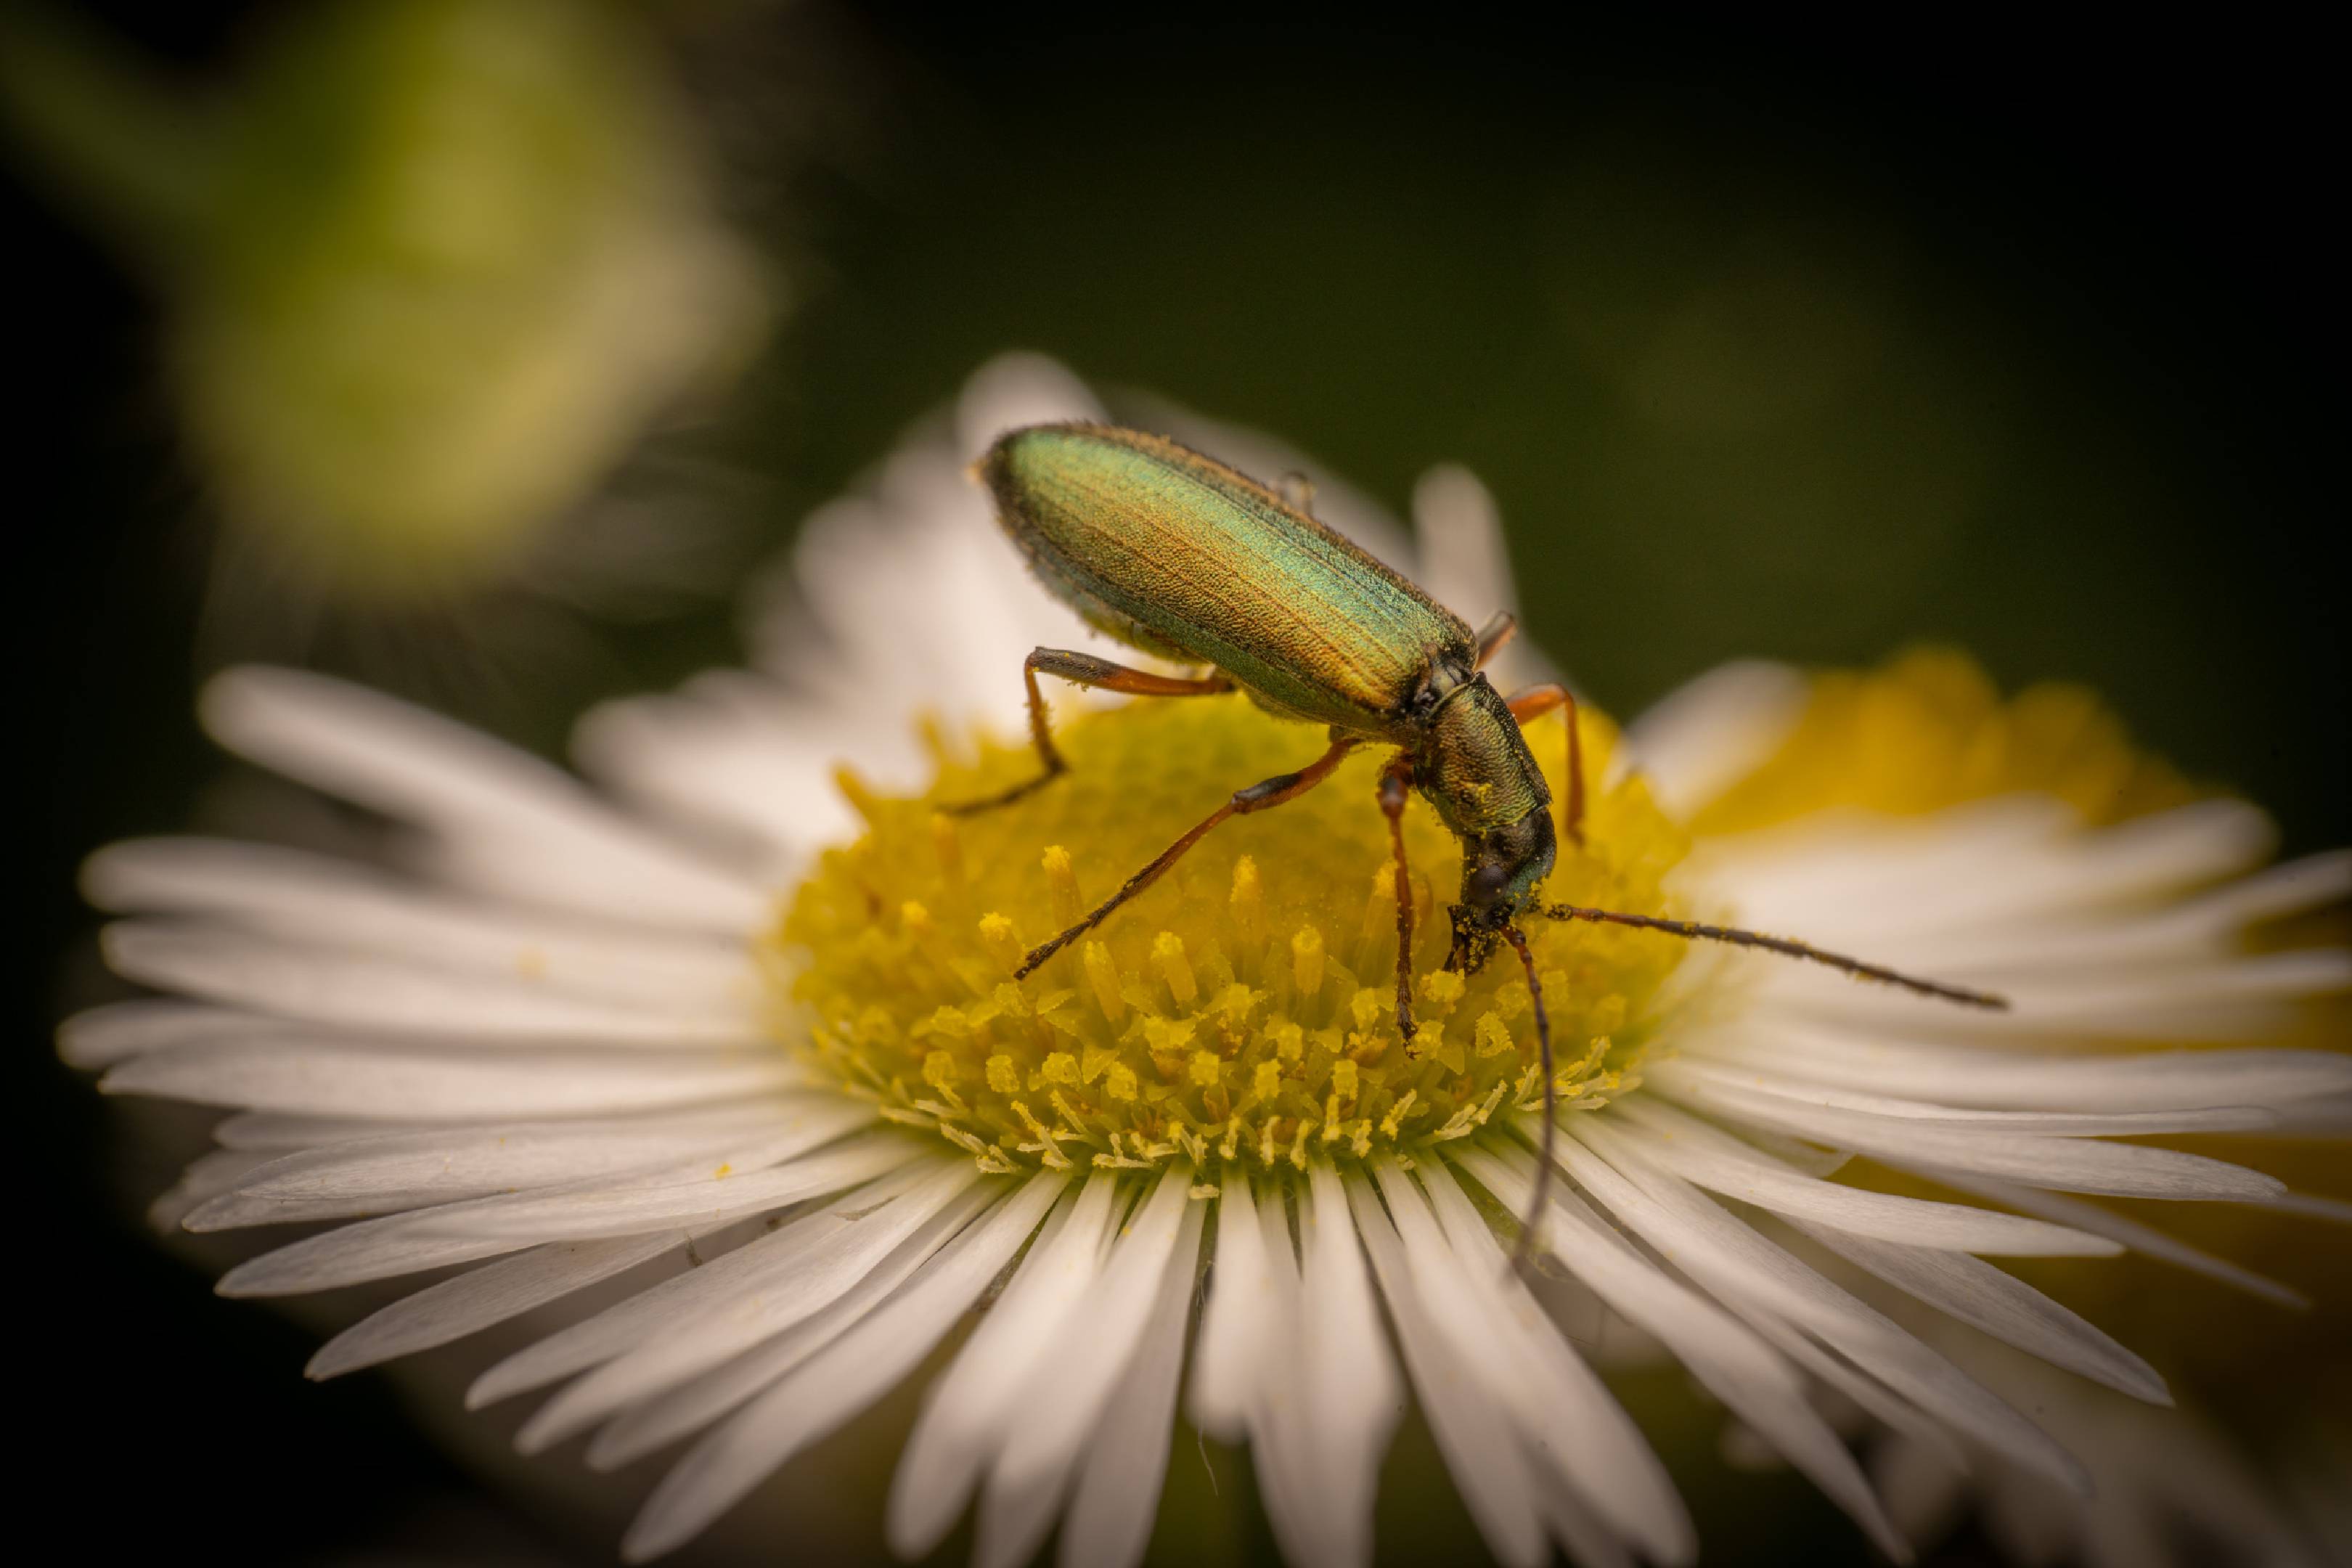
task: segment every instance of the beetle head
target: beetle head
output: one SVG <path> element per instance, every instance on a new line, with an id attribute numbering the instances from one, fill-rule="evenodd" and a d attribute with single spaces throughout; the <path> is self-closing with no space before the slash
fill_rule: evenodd
<path id="1" fill-rule="evenodd" d="M 1460 902 L 1452 907 L 1453 943 L 1445 967 L 1471 973 L 1480 968 L 1499 937 L 1532 900 L 1536 887 L 1553 868 L 1557 844 L 1548 808 L 1540 806 L 1505 826 L 1465 837 Z"/>

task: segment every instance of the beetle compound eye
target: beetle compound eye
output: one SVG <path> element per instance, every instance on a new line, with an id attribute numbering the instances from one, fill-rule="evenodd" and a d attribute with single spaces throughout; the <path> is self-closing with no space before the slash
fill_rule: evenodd
<path id="1" fill-rule="evenodd" d="M 1520 965 L 1488 962 L 1445 973 L 1459 933 L 1488 957 L 1511 868 L 1474 856 L 1471 879 L 1491 902 L 1451 924 L 1444 916 L 1463 879 L 1462 847 L 1433 812 L 1414 804 L 1400 815 L 1419 918 L 1411 973 L 1414 1036 L 1402 1038 L 1396 1019 L 1394 853 L 1378 790 L 1387 759 L 1366 747 L 1315 789 L 1273 810 L 1226 819 L 1162 878 L 1016 982 L 1027 955 L 1231 796 L 1236 782 L 1295 773 L 1313 761 L 1315 736 L 1235 697 L 1208 697 L 1076 714 L 1059 731 L 1070 766 L 1054 784 L 980 816 L 942 816 L 937 806 L 986 796 L 1036 775 L 1035 752 L 1008 734 L 910 799 L 857 792 L 865 833 L 823 857 L 771 941 L 778 1019 L 813 1018 L 812 1067 L 879 1104 L 890 1121 L 943 1138 L 989 1170 L 1150 1166 L 1184 1159 L 1212 1183 L 1223 1161 L 1293 1175 L 1311 1160 L 1355 1161 L 1473 1135 L 1539 1100 L 1534 1016 Z M 1636 1079 L 1651 1001 L 1685 948 L 1582 923 L 1545 922 L 1528 932 L 1550 1012 L 1563 1097 L 1590 1103 Z M 1659 881 L 1679 854 L 1680 836 L 1638 791 L 1601 796 L 1610 829 L 1560 894 L 1665 910 Z"/>

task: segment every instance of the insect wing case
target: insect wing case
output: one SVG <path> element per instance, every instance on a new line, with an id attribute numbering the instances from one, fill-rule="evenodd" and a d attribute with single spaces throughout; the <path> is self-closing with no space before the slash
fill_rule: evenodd
<path id="1" fill-rule="evenodd" d="M 1005 436 L 981 462 L 980 474 L 996 497 L 1001 521 L 1046 586 L 1109 636 L 1164 657 L 1216 666 L 1276 711 L 1353 731 L 1388 731 L 1434 657 L 1473 658 L 1470 628 L 1366 552 L 1235 471 L 1164 438 L 1105 426 L 1037 426 Z"/>

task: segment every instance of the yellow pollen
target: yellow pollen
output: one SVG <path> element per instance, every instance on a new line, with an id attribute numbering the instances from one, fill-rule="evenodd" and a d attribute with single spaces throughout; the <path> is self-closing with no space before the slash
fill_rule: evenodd
<path id="1" fill-rule="evenodd" d="M 826 854 L 792 897 L 762 954 L 780 1039 L 803 1041 L 815 1066 L 891 1120 L 932 1130 L 986 1170 L 1154 1167 L 1183 1158 L 1211 1184 L 1226 1163 L 1279 1174 L 1481 1135 L 1498 1110 L 1540 1094 L 1528 986 L 1507 951 L 1471 976 L 1444 971 L 1460 846 L 1418 800 L 1404 818 L 1412 896 L 1414 1037 L 1400 1039 L 1395 1017 L 1396 895 L 1389 833 L 1374 795 L 1384 755 L 1368 747 L 1318 789 L 1276 810 L 1223 822 L 1152 888 L 1016 982 L 1032 946 L 1076 923 L 1100 899 L 1247 783 L 1299 768 L 1321 745 L 1320 736 L 1234 697 L 1132 704 L 1076 718 L 1059 735 L 1071 771 L 1006 807 L 959 817 L 941 809 L 1017 784 L 1037 766 L 1028 747 L 983 740 L 961 757 L 943 740 L 941 775 L 921 797 L 888 798 L 844 775 L 866 830 Z M 1561 1094 L 1591 1102 L 1638 1079 L 1662 984 L 1685 956 L 1683 943 L 1650 932 L 1534 920 L 1525 923 L 1550 1010 Z M 1582 739 L 1590 801 L 1583 849 L 1564 847 L 1545 896 L 1640 913 L 1675 913 L 1661 885 L 1687 846 L 1635 777 L 1603 790 L 1613 729 L 1588 711 Z M 1557 717 L 1532 725 L 1529 744 L 1549 771 L 1565 752 Z"/>

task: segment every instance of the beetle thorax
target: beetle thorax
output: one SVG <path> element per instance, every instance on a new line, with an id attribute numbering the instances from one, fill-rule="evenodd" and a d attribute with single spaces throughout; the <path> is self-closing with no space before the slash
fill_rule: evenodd
<path id="1" fill-rule="evenodd" d="M 1433 668 L 1432 689 L 1442 678 L 1447 679 L 1426 720 L 1416 727 L 1412 746 L 1417 784 L 1451 830 L 1464 837 L 1486 834 L 1509 826 L 1549 805 L 1550 793 L 1509 707 L 1480 672 L 1454 678 L 1441 665 Z"/>

